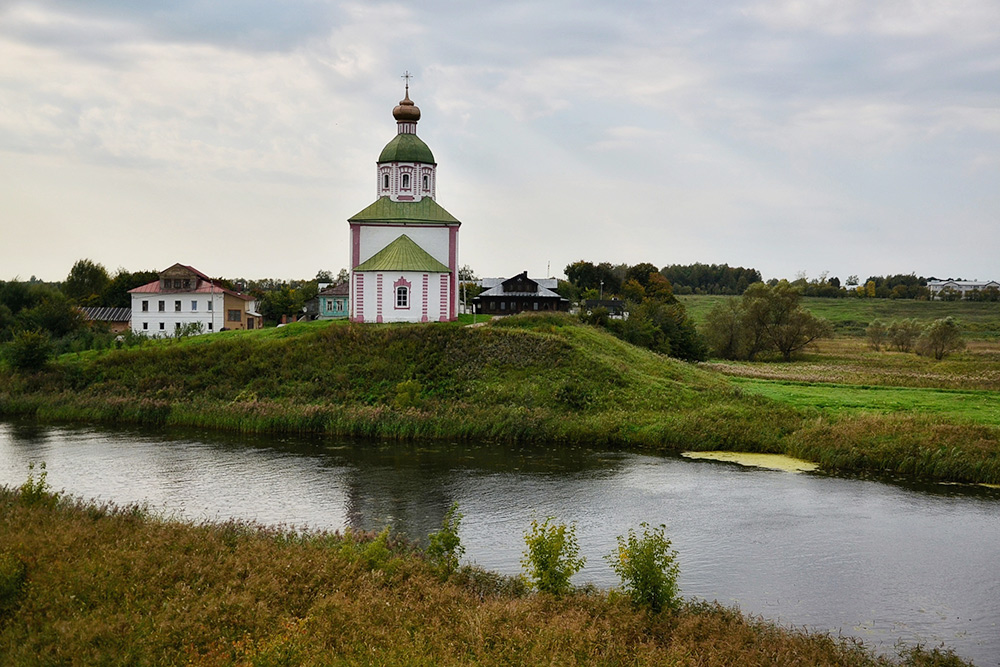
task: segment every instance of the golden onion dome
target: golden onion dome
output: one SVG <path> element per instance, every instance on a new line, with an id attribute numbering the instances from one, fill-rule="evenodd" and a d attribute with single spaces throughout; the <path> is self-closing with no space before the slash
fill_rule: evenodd
<path id="1" fill-rule="evenodd" d="M 408 98 L 408 86 L 407 88 L 406 95 L 393 110 L 393 117 L 399 122 L 415 122 L 420 120 L 420 109 Z"/>

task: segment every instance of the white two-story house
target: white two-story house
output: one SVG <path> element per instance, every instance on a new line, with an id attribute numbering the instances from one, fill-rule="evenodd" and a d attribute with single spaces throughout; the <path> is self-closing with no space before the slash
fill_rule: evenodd
<path id="1" fill-rule="evenodd" d="M 228 289 L 192 267 L 176 264 L 159 273 L 158 280 L 131 290 L 132 308 L 131 328 L 134 332 L 150 336 L 171 336 L 184 329 L 190 324 L 200 323 L 202 333 L 238 329 L 254 329 L 262 327 L 262 318 L 256 311 L 256 302 L 252 297 Z"/>

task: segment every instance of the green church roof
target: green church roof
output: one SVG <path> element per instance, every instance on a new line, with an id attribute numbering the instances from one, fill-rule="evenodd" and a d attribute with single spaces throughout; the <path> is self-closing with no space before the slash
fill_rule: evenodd
<path id="1" fill-rule="evenodd" d="M 400 236 L 377 253 L 353 269 L 357 271 L 413 271 L 443 273 L 450 273 L 449 268 L 434 258 L 406 235 Z"/>
<path id="2" fill-rule="evenodd" d="M 400 133 L 389 142 L 382 151 L 378 159 L 378 163 L 391 162 L 410 162 L 435 164 L 433 154 L 427 145 L 415 134 Z"/>
<path id="3" fill-rule="evenodd" d="M 412 224 L 459 224 L 461 223 L 430 197 L 425 197 L 415 202 L 399 202 L 391 200 L 388 196 L 384 196 L 350 218 L 348 222 L 378 222 Z"/>

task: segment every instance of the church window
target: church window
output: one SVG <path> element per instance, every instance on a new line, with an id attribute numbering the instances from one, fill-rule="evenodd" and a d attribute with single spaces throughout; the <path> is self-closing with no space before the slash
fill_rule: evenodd
<path id="1" fill-rule="evenodd" d="M 428 175 L 424 175 L 423 178 L 423 190 L 425 191 L 429 190 L 429 179 Z"/>
<path id="2" fill-rule="evenodd" d="M 384 189 L 388 189 L 390 184 L 390 179 L 389 174 L 384 174 L 383 177 L 383 187 Z"/>
<path id="3" fill-rule="evenodd" d="M 405 286 L 398 286 L 396 289 L 396 308 L 400 308 L 402 309 L 409 308 L 409 288 Z"/>
<path id="4" fill-rule="evenodd" d="M 409 174 L 403 174 L 401 180 L 401 189 L 410 189 L 410 178 Z"/>

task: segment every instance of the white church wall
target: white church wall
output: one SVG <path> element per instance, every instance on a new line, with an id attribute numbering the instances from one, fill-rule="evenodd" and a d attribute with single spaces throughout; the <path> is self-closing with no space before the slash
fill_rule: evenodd
<path id="1" fill-rule="evenodd" d="M 354 320 L 369 322 L 434 322 L 448 319 L 451 286 L 449 274 L 395 271 L 391 272 L 366 272 L 352 276 L 352 287 Z M 397 306 L 396 291 L 399 286 L 407 289 L 407 299 L 404 306 Z M 357 290 L 360 279 L 361 289 Z"/>
<path id="2" fill-rule="evenodd" d="M 361 229 L 360 242 L 359 246 L 360 254 L 359 262 L 365 261 L 403 234 L 407 236 L 432 256 L 446 266 L 449 266 L 449 247 L 450 229 L 446 227 L 435 227 L 364 225 Z"/>

